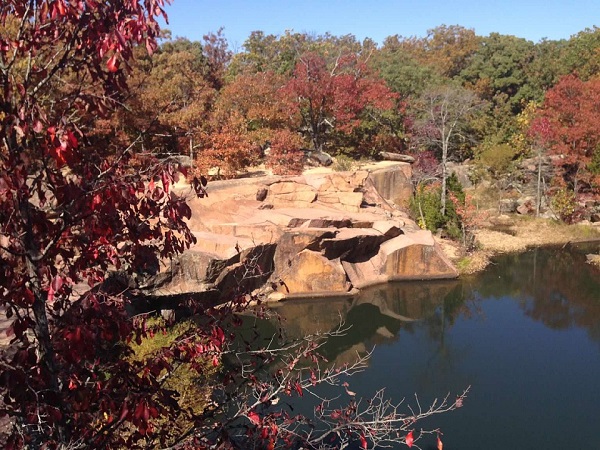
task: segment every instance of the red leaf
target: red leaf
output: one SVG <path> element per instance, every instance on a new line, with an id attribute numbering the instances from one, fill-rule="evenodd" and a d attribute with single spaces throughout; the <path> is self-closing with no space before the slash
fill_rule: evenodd
<path id="1" fill-rule="evenodd" d="M 54 291 L 55 292 L 59 290 L 60 290 L 63 285 L 63 279 L 59 276 L 55 276 L 52 281 L 51 286 Z"/>
<path id="2" fill-rule="evenodd" d="M 161 174 L 162 183 L 163 185 L 163 189 L 167 192 L 169 191 L 170 181 L 168 175 L 163 171 Z"/>
<path id="3" fill-rule="evenodd" d="M 67 134 L 66 132 L 68 142 L 71 146 L 72 148 L 76 148 L 78 145 L 78 141 L 73 132 L 71 131 L 67 131 Z"/>
<path id="4" fill-rule="evenodd" d="M 360 444 L 362 449 L 367 449 L 368 446 L 367 441 L 364 436 L 365 435 L 361 435 L 360 438 Z"/>
<path id="5" fill-rule="evenodd" d="M 145 404 L 142 400 L 142 402 L 138 403 L 135 409 L 134 415 L 133 417 L 138 420 L 143 418 L 145 408 Z"/>
<path id="6" fill-rule="evenodd" d="M 116 53 L 112 55 L 107 62 L 107 67 L 109 71 L 113 73 L 117 71 L 119 67 L 120 62 L 117 58 L 117 54 Z"/>
<path id="7" fill-rule="evenodd" d="M 66 14 L 66 10 L 64 2 L 61 0 L 59 0 L 56 4 L 60 15 L 63 16 Z"/>
<path id="8" fill-rule="evenodd" d="M 156 46 L 156 43 L 150 39 L 148 37 L 145 42 L 147 51 L 150 56 L 153 54 Z"/>
<path id="9" fill-rule="evenodd" d="M 255 425 L 259 425 L 261 421 L 260 416 L 254 411 L 252 411 L 248 413 L 248 419 Z"/>
<path id="10" fill-rule="evenodd" d="M 47 297 L 47 301 L 51 303 L 54 301 L 54 294 L 55 292 L 52 286 L 53 285 L 51 285 L 48 290 Z"/>
<path id="11" fill-rule="evenodd" d="M 437 450 L 443 450 L 443 443 L 439 436 L 437 438 Z"/>
<path id="12" fill-rule="evenodd" d="M 405 442 L 408 447 L 411 448 L 414 442 L 413 432 L 411 431 L 406 435 L 405 440 Z"/>
<path id="13" fill-rule="evenodd" d="M 261 437 L 262 439 L 266 439 L 269 435 L 269 428 L 265 427 L 264 426 L 261 430 Z"/>
<path id="14" fill-rule="evenodd" d="M 100 194 L 95 194 L 92 199 L 91 207 L 93 211 L 94 210 L 95 210 L 98 205 L 102 204 L 102 198 Z"/>
<path id="15" fill-rule="evenodd" d="M 121 413 L 119 419 L 119 421 L 121 421 L 125 419 L 129 412 L 129 410 L 126 403 L 124 403 L 122 407 Z"/>

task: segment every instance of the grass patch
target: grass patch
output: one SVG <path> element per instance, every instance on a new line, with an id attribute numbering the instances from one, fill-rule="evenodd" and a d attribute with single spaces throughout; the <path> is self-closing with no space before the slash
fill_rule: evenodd
<path id="1" fill-rule="evenodd" d="M 152 317 L 147 320 L 147 328 L 157 329 L 153 336 L 142 340 L 139 345 L 132 341 L 131 347 L 134 352 L 133 360 L 141 361 L 148 357 L 153 355 L 163 348 L 169 346 L 174 342 L 176 338 L 192 328 L 196 324 L 191 320 L 187 320 L 176 323 L 172 325 L 168 325 L 162 317 Z"/>
<path id="2" fill-rule="evenodd" d="M 191 363 L 175 363 L 172 372 L 160 374 L 166 378 L 164 386 L 179 393 L 178 403 L 181 411 L 191 411 L 196 415 L 203 413 L 207 407 L 212 389 L 210 384 L 218 372 L 218 367 L 214 367 L 208 360 L 193 369 Z M 147 327 L 155 330 L 154 336 L 143 339 L 140 344 L 132 342 L 131 347 L 134 353 L 131 357 L 133 361 L 142 361 L 155 355 L 166 347 L 170 347 L 180 336 L 198 326 L 199 318 L 190 318 L 170 325 L 163 319 L 159 317 L 148 318 Z M 157 422 L 155 426 L 167 426 L 173 430 L 173 436 L 176 436 L 192 424 L 183 413 L 180 419 L 174 422 Z"/>
<path id="3" fill-rule="evenodd" d="M 455 263 L 460 275 L 468 275 L 476 273 L 481 271 L 486 268 L 489 264 L 492 253 L 487 251 L 481 250 L 475 250 L 475 251 L 461 258 Z"/>
<path id="4" fill-rule="evenodd" d="M 354 166 L 354 160 L 348 156 L 344 155 L 340 155 L 335 157 L 334 162 L 332 166 L 332 170 L 338 172 L 347 171 L 351 171 Z"/>
<path id="5" fill-rule="evenodd" d="M 471 264 L 472 260 L 469 256 L 466 256 L 457 261 L 456 266 L 457 270 L 461 273 L 463 273 L 468 269 Z"/>

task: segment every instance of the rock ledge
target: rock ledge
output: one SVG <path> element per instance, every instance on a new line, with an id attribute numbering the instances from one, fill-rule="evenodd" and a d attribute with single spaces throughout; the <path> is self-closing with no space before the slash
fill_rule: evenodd
<path id="1" fill-rule="evenodd" d="M 152 297 L 170 297 L 191 294 L 210 297 L 213 301 L 252 291 L 264 293 L 270 298 L 327 296 L 354 292 L 367 286 L 390 281 L 456 278 L 458 273 L 429 232 L 420 229 L 401 208 L 408 203 L 410 192 L 410 163 L 400 163 L 380 169 L 305 175 L 296 177 L 271 177 L 210 183 L 208 187 L 208 198 L 190 200 L 193 214 L 189 224 L 199 241 L 194 247 L 185 252 L 166 269 L 146 282 L 143 293 Z"/>

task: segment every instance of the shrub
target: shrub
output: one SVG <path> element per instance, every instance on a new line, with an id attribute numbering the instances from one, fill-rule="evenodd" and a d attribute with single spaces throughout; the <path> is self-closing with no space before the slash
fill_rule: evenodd
<path id="1" fill-rule="evenodd" d="M 435 231 L 443 225 L 444 221 L 441 212 L 441 187 L 438 182 L 434 184 L 420 184 L 417 188 L 414 195 L 411 199 L 409 207 L 412 214 L 416 219 L 421 228 Z"/>
<path id="2" fill-rule="evenodd" d="M 553 210 L 558 217 L 563 221 L 570 224 L 573 220 L 576 212 L 576 198 L 574 192 L 564 187 L 557 189 L 552 196 L 551 203 Z"/>
<path id="3" fill-rule="evenodd" d="M 513 164 L 513 160 L 517 154 L 514 148 L 507 144 L 495 144 L 493 145 L 486 145 L 479 149 L 476 156 L 476 161 L 478 168 L 484 169 L 489 172 L 494 179 L 497 179 L 510 172 Z"/>
<path id="4" fill-rule="evenodd" d="M 439 182 L 429 184 L 422 184 L 418 185 L 414 195 L 411 199 L 409 207 L 413 217 L 415 217 L 420 227 L 434 232 L 441 228 L 453 239 L 459 239 L 462 235 L 461 221 L 457 213 L 455 205 L 449 195 L 446 204 L 446 214 L 444 217 L 441 212 L 441 186 Z M 457 177 L 454 174 L 447 178 L 447 188 L 449 193 L 460 202 L 465 203 L 465 194 Z"/>
<path id="5" fill-rule="evenodd" d="M 335 157 L 335 161 L 332 167 L 333 170 L 342 172 L 343 171 L 348 171 L 352 170 L 353 166 L 353 160 L 351 157 L 344 155 L 337 155 L 339 156 Z"/>
<path id="6" fill-rule="evenodd" d="M 274 174 L 281 175 L 287 175 L 302 174 L 304 154 L 301 149 L 303 143 L 302 139 L 297 133 L 287 130 L 276 130 L 271 137 L 271 148 L 269 156 L 267 160 L 267 166 L 271 168 Z"/>

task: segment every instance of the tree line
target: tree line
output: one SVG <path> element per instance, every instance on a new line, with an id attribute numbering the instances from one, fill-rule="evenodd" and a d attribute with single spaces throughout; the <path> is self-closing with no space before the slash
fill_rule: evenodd
<path id="1" fill-rule="evenodd" d="M 596 195 L 599 186 L 600 164 L 599 134 L 596 130 L 600 40 L 600 28 L 586 29 L 568 39 L 533 42 L 514 36 L 495 33 L 479 37 L 473 30 L 456 25 L 442 25 L 428 31 L 424 37 L 389 36 L 380 46 L 368 38 L 360 42 L 352 35 L 341 36 L 286 32 L 282 36 L 253 31 L 237 54 L 230 51 L 222 29 L 205 35 L 201 42 L 180 38 L 171 39 L 168 32 L 152 59 L 140 52 L 133 62 L 126 115 L 109 125 L 110 132 L 130 139 L 143 131 L 143 138 L 135 150 L 192 156 L 197 173 L 206 174 L 210 168 L 219 167 L 219 175 L 229 178 L 246 167 L 264 161 L 278 174 L 300 173 L 305 152 L 325 152 L 354 159 L 378 158 L 382 152 L 408 153 L 424 160 L 431 156 L 441 163 L 442 197 L 446 192 L 446 161 L 476 160 L 493 180 L 503 177 L 517 160 L 540 154 L 552 155 L 557 170 L 552 190 L 573 200 L 582 195 Z M 269 156 L 264 158 L 264 148 L 269 148 Z"/>

